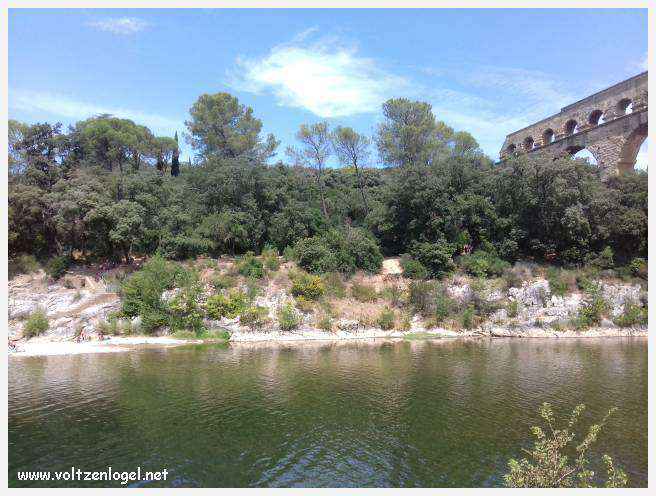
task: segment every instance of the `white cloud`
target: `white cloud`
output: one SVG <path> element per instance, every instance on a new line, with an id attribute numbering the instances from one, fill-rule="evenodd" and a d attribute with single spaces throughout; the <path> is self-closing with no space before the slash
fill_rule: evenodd
<path id="1" fill-rule="evenodd" d="M 316 30 L 312 28 L 296 36 L 292 43 L 275 46 L 267 56 L 259 59 L 239 59 L 237 63 L 239 76 L 232 75 L 230 85 L 236 89 L 253 93 L 272 92 L 280 105 L 305 109 L 322 118 L 330 118 L 378 112 L 383 102 L 396 94 L 408 84 L 404 78 L 385 72 L 371 59 L 360 56 L 355 48 L 343 46 L 334 40 L 325 40 L 311 45 L 299 43 Z"/>
<path id="2" fill-rule="evenodd" d="M 182 120 L 177 120 L 158 115 L 131 109 L 101 105 L 83 102 L 60 95 L 44 92 L 37 92 L 22 90 L 10 91 L 10 108 L 19 111 L 27 112 L 41 115 L 45 113 L 74 120 L 79 120 L 100 114 L 110 114 L 118 117 L 130 119 L 139 124 L 146 125 L 158 134 L 171 135 L 176 130 L 180 130 L 182 126 Z"/>
<path id="3" fill-rule="evenodd" d="M 130 35 L 144 30 L 149 24 L 144 20 L 132 17 L 122 17 L 120 18 L 107 18 L 95 21 L 89 22 L 88 25 L 97 29 L 119 35 Z"/>

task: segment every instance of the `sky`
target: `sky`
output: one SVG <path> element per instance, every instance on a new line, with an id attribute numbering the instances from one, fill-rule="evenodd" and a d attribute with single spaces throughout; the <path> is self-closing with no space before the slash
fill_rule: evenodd
<path id="1" fill-rule="evenodd" d="M 264 133 L 273 133 L 281 142 L 277 158 L 284 159 L 284 148 L 295 144 L 294 135 L 300 124 L 326 120 L 332 125 L 346 125 L 371 136 L 382 119 L 381 104 L 389 98 L 401 97 L 430 102 L 436 117 L 456 129 L 470 132 L 489 156 L 495 160 L 507 134 L 559 111 L 561 107 L 647 69 L 647 9 L 593 9 L 586 10 L 494 9 L 375 10 L 359 9 L 210 9 L 9 9 L 9 117 L 26 122 L 60 122 L 67 125 L 99 113 L 110 113 L 149 126 L 156 135 L 172 136 L 176 131 L 182 136 L 190 107 L 202 93 L 229 92 L 254 110 L 255 116 L 262 120 Z M 639 163 L 646 163 L 646 142 L 639 155 Z M 185 144 L 182 157 L 192 152 Z"/>

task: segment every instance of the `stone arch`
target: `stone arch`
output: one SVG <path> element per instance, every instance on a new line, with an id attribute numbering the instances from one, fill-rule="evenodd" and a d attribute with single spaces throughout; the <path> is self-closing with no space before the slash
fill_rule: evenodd
<path id="1" fill-rule="evenodd" d="M 534 146 L 534 139 L 531 137 L 533 136 L 529 136 L 525 138 L 523 142 L 523 146 L 524 150 L 528 152 L 532 150 Z"/>
<path id="2" fill-rule="evenodd" d="M 576 120 L 572 119 L 569 119 L 565 124 L 563 129 L 566 136 L 570 136 L 576 133 L 578 129 L 578 124 Z"/>
<path id="3" fill-rule="evenodd" d="M 631 113 L 632 113 L 632 100 L 628 98 L 623 98 L 618 102 L 616 107 L 617 113 L 619 116 L 624 115 Z"/>
<path id="4" fill-rule="evenodd" d="M 588 160 L 591 165 L 598 166 L 600 162 L 597 156 L 596 150 L 580 145 L 575 146 L 571 146 L 566 150 L 569 155 L 574 158 L 584 159 Z"/>
<path id="5" fill-rule="evenodd" d="M 588 123 L 593 126 L 596 126 L 603 123 L 604 121 L 603 117 L 603 113 L 601 110 L 597 109 L 590 113 L 588 120 Z"/>
<path id="6" fill-rule="evenodd" d="M 506 148 L 506 153 L 509 155 L 513 155 L 516 151 L 516 145 L 512 143 Z"/>
<path id="7" fill-rule="evenodd" d="M 642 144 L 648 135 L 648 127 L 646 123 L 641 125 L 632 132 L 629 135 L 622 146 L 617 166 L 619 172 L 624 172 L 632 170 L 635 166 L 637 154 Z"/>
<path id="8" fill-rule="evenodd" d="M 543 145 L 545 146 L 553 142 L 555 138 L 555 134 L 553 130 L 549 128 L 543 132 L 542 137 Z"/>

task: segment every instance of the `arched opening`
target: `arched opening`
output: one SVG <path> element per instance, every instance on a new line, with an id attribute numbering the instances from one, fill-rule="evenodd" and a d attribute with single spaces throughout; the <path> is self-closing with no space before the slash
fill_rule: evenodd
<path id="1" fill-rule="evenodd" d="M 629 136 L 624 144 L 620 153 L 620 158 L 618 162 L 618 168 L 619 172 L 625 172 L 634 169 L 639 152 L 643 143 L 646 139 L 648 134 L 648 128 L 647 124 L 643 124 L 633 131 Z M 641 165 L 642 166 L 646 167 L 646 163 Z M 646 162 L 646 157 L 640 157 L 645 159 Z"/>
<path id="2" fill-rule="evenodd" d="M 600 110 L 595 110 L 590 114 L 589 119 L 589 124 L 595 126 L 596 126 L 603 123 L 604 121 L 603 116 L 603 112 Z"/>
<path id="3" fill-rule="evenodd" d="M 567 122 L 564 127 L 564 131 L 566 136 L 570 136 L 576 133 L 578 129 L 578 123 L 574 120 L 572 119 L 568 121 Z"/>
<path id="4" fill-rule="evenodd" d="M 532 150 L 534 146 L 534 141 L 532 137 L 530 136 L 524 139 L 523 146 L 524 150 L 528 152 Z"/>
<path id="5" fill-rule="evenodd" d="M 618 115 L 624 115 L 632 113 L 633 107 L 632 101 L 627 98 L 623 98 L 625 99 L 620 100 L 617 105 L 617 109 Z"/>
<path id="6" fill-rule="evenodd" d="M 555 134 L 553 130 L 552 129 L 548 129 L 542 134 L 543 140 L 543 145 L 545 146 L 553 142 L 555 138 Z"/>
<path id="7" fill-rule="evenodd" d="M 516 145 L 514 144 L 510 144 L 506 149 L 506 153 L 509 155 L 513 155 L 515 153 L 516 149 Z"/>
<path id="8" fill-rule="evenodd" d="M 634 169 L 638 170 L 648 171 L 648 152 L 649 138 L 646 138 L 641 145 L 637 154 Z"/>
<path id="9" fill-rule="evenodd" d="M 587 149 L 579 146 L 580 147 L 572 147 L 567 150 L 570 154 L 572 158 L 585 160 L 591 165 L 598 166 L 598 161 L 591 152 Z"/>

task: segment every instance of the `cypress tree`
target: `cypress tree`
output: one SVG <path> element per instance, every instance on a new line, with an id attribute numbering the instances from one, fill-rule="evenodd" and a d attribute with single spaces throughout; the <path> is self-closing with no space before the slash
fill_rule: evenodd
<path id="1" fill-rule="evenodd" d="M 177 177 L 178 176 L 180 171 L 179 166 L 179 147 L 177 146 L 178 142 L 178 135 L 176 130 L 175 135 L 176 147 L 174 151 L 173 152 L 171 166 L 171 175 L 175 177 Z"/>

